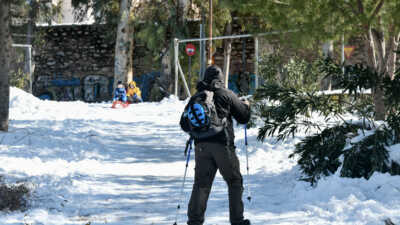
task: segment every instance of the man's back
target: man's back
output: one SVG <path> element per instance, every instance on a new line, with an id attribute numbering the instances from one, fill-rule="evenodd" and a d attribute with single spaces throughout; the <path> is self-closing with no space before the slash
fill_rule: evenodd
<path id="1" fill-rule="evenodd" d="M 222 134 L 204 141 L 218 142 L 222 143 L 226 143 L 233 146 L 234 142 L 234 133 L 232 117 L 239 123 L 245 124 L 249 121 L 250 117 L 250 107 L 242 101 L 230 90 L 223 88 L 219 88 L 214 90 L 214 101 L 219 118 L 227 118 L 227 133 L 220 133 Z"/>
<path id="2" fill-rule="evenodd" d="M 191 196 L 188 207 L 188 225 L 202 225 L 205 219 L 204 217 L 211 188 L 215 175 L 218 169 L 228 186 L 229 210 L 229 219 L 232 225 L 250 225 L 250 221 L 244 219 L 243 214 L 244 209 L 242 200 L 243 188 L 243 180 L 240 171 L 240 164 L 235 151 L 234 140 L 233 117 L 237 122 L 245 124 L 250 120 L 250 108 L 247 101 L 242 101 L 231 91 L 224 88 L 223 79 L 223 75 L 220 68 L 216 66 L 211 66 L 206 69 L 204 80 L 198 83 L 196 91 L 201 92 L 205 90 L 213 92 L 213 102 L 215 106 L 215 110 L 219 118 L 226 119 L 226 124 L 223 131 L 214 136 L 195 140 L 195 178 Z M 182 122 L 185 121 L 184 113 L 181 118 L 181 126 L 183 130 L 188 131 Z M 192 116 L 196 118 L 197 114 Z M 191 100 L 196 98 L 194 96 Z"/>

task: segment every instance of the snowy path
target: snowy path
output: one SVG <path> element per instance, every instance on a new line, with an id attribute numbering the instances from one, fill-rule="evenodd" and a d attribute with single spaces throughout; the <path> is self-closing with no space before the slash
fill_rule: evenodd
<path id="1" fill-rule="evenodd" d="M 147 103 L 132 105 L 125 109 L 109 109 L 110 103 L 94 104 L 87 104 L 80 102 L 43 102 L 16 89 L 12 89 L 10 119 L 10 133 L 0 133 L 0 173 L 7 182 L 24 182 L 30 185 L 34 191 L 32 196 L 31 207 L 27 212 L 7 213 L 0 213 L 0 224 L 85 224 L 89 221 L 93 224 L 173 225 L 185 163 L 183 152 L 187 136 L 179 129 L 178 120 L 185 103 L 171 98 L 160 103 Z M 245 200 L 245 217 L 250 218 L 253 225 L 285 224 L 289 225 L 300 224 L 384 224 L 383 220 L 389 216 L 395 224 L 400 221 L 400 179 L 383 174 L 376 174 L 368 181 L 361 179 L 342 179 L 336 175 L 320 182 L 317 188 L 312 188 L 306 183 L 298 181 L 299 173 L 294 159 L 287 159 L 299 137 L 285 143 L 275 143 L 271 140 L 261 143 L 256 141 L 257 129 L 250 129 L 249 133 L 250 171 L 250 185 L 253 198 L 251 204 Z M 206 225 L 229 225 L 227 189 L 223 179 L 218 175 L 214 183 L 206 215 Z M 194 161 L 190 161 L 184 199 L 180 212 L 178 224 L 186 224 L 186 208 L 193 181 Z M 245 177 L 245 154 L 243 150 L 243 129 L 236 127 L 236 143 L 242 171 Z"/>

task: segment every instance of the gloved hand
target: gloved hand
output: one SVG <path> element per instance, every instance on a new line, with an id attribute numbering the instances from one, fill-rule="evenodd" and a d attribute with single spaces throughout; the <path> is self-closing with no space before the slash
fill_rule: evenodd
<path id="1" fill-rule="evenodd" d="M 192 148 L 192 143 L 193 139 L 191 137 L 186 143 L 186 147 L 184 152 L 184 156 L 187 156 L 188 149 L 191 148 Z"/>

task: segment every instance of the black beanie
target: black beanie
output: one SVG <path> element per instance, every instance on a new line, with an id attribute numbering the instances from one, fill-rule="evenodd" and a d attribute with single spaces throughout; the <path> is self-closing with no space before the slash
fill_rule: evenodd
<path id="1" fill-rule="evenodd" d="M 218 66 L 214 65 L 213 65 L 211 66 L 210 66 L 205 70 L 204 77 L 203 81 L 207 83 L 208 84 L 212 84 L 210 83 L 214 80 L 219 80 L 223 82 L 224 78 L 223 74 L 221 70 Z"/>

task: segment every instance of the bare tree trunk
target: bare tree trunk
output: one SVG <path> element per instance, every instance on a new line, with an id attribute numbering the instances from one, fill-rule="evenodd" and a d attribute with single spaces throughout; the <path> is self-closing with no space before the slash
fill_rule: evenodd
<path id="1" fill-rule="evenodd" d="M 185 9 L 187 2 L 187 0 L 180 0 L 176 2 L 178 3 L 177 4 L 176 8 L 177 12 L 176 21 L 177 27 L 175 31 L 175 35 L 179 33 L 180 33 L 179 29 L 184 27 L 185 25 Z M 178 97 L 183 99 L 184 98 L 184 94 L 182 86 L 183 86 L 181 82 L 179 86 L 178 84 Z M 174 66 L 176 66 L 175 64 Z"/>
<path id="2" fill-rule="evenodd" d="M 368 60 L 371 61 L 375 61 L 374 68 L 379 76 L 388 76 L 393 78 L 395 70 L 395 62 L 397 54 L 395 52 L 398 46 L 398 41 L 397 41 L 399 34 L 395 34 L 391 33 L 388 38 L 386 43 L 385 37 L 383 32 L 375 29 L 370 32 L 371 33 L 370 37 L 372 40 L 372 45 L 374 53 L 374 58 Z M 374 104 L 375 108 L 375 120 L 384 120 L 386 117 L 386 107 L 384 103 L 384 90 L 378 85 L 373 91 Z"/>
<path id="3" fill-rule="evenodd" d="M 386 110 L 386 108 L 384 102 L 384 92 L 382 88 L 377 87 L 373 92 L 374 105 L 375 111 L 375 120 L 385 120 Z"/>
<path id="4" fill-rule="evenodd" d="M 323 52 L 323 56 L 325 59 L 330 58 L 332 59 L 333 55 L 333 41 L 328 41 L 324 43 L 322 47 Z M 321 90 L 331 90 L 332 88 L 332 80 L 331 76 L 328 76 L 321 80 L 320 85 Z"/>
<path id="5" fill-rule="evenodd" d="M 382 68 L 382 56 L 383 52 L 376 52 L 382 49 L 382 43 L 379 43 L 379 38 L 377 38 L 376 31 L 372 31 L 372 29 L 369 29 L 365 38 L 365 50 L 367 57 L 367 66 L 379 73 L 380 73 L 379 68 Z M 383 90 L 377 87 L 372 90 L 374 104 L 375 114 L 375 120 L 384 120 L 385 116 L 385 108 L 383 100 L 384 96 Z"/>
<path id="6" fill-rule="evenodd" d="M 167 48 L 163 49 L 162 53 L 161 66 L 162 66 L 161 71 L 162 71 L 160 79 L 162 88 L 165 88 L 168 93 L 172 93 L 173 91 L 173 87 L 172 76 L 171 71 L 172 73 L 171 54 L 170 50 L 169 45 Z"/>
<path id="7" fill-rule="evenodd" d="M 114 89 L 118 81 L 121 81 L 125 83 L 129 80 L 132 80 L 132 72 L 130 67 L 132 67 L 132 62 L 133 40 L 133 31 L 130 24 L 131 18 L 133 11 L 135 7 L 136 0 L 120 0 L 120 19 L 118 25 L 116 42 L 115 53 L 114 78 Z"/>
<path id="8" fill-rule="evenodd" d="M 377 70 L 379 76 L 386 76 L 387 72 L 387 65 L 385 61 L 386 51 L 386 45 L 384 37 L 382 32 L 376 30 L 372 30 L 372 34 L 374 45 L 376 49 L 375 54 L 376 52 L 376 72 Z M 384 102 L 384 91 L 379 85 L 373 90 L 373 94 L 375 113 L 375 120 L 385 120 L 386 110 Z"/>
<path id="9" fill-rule="evenodd" d="M 188 9 L 189 0 L 188 2 L 188 0 L 179 0 L 180 8 L 181 8 L 181 12 L 183 17 L 185 16 Z"/>
<path id="10" fill-rule="evenodd" d="M 0 131 L 8 131 L 9 113 L 9 100 L 10 94 L 9 79 L 9 75 L 11 44 L 11 40 L 9 27 L 10 19 L 9 10 L 10 12 L 10 1 L 0 1 Z"/>
<path id="11" fill-rule="evenodd" d="M 131 38 L 130 45 L 130 52 L 128 58 L 128 66 L 127 70 L 128 70 L 126 79 L 128 84 L 130 82 L 133 80 L 133 72 L 134 74 L 133 67 L 133 60 L 134 42 L 134 37 L 133 39 L 134 29 L 133 24 L 130 24 L 130 40 Z"/>
<path id="12" fill-rule="evenodd" d="M 172 71 L 172 62 L 171 53 L 172 53 L 171 49 L 173 49 L 171 44 L 172 40 L 178 32 L 177 30 L 171 29 L 170 31 L 172 35 L 172 37 L 165 37 L 166 39 L 166 43 L 167 43 L 164 48 L 161 52 L 161 71 L 160 84 L 164 90 L 165 91 L 169 93 L 173 93 L 174 84 L 173 80 Z M 177 14 L 175 20 L 177 27 L 179 27 L 183 26 L 183 21 L 187 0 L 180 0 L 176 2 L 176 10 Z"/>
<path id="13" fill-rule="evenodd" d="M 229 76 L 230 66 L 231 56 L 232 44 L 232 40 L 230 39 L 225 39 L 224 42 L 224 60 L 223 71 L 225 78 L 225 88 L 228 88 Z M 226 24 L 225 31 L 225 36 L 231 35 L 232 33 L 232 26 L 231 22 L 229 22 Z"/>
<path id="14" fill-rule="evenodd" d="M 397 34 L 390 38 L 391 44 L 392 42 L 393 47 L 392 49 L 388 49 L 388 51 L 392 51 L 393 53 L 393 55 L 389 56 L 388 69 L 388 73 L 392 80 L 393 78 L 394 80 L 394 75 L 396 68 L 397 55 L 396 51 L 398 50 L 400 34 Z"/>
<path id="15" fill-rule="evenodd" d="M 375 70 L 377 69 L 376 58 L 374 43 L 373 36 L 372 37 L 372 32 L 369 28 L 369 30 L 365 38 L 365 50 L 367 57 L 367 65 L 371 68 Z"/>

